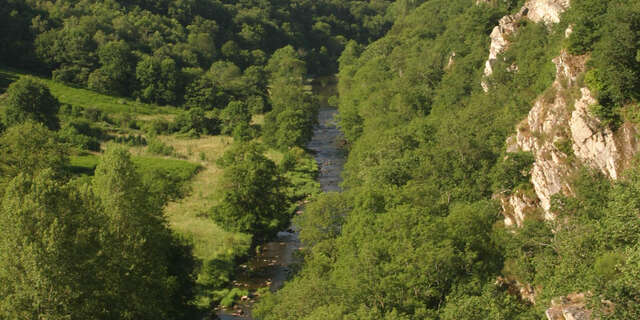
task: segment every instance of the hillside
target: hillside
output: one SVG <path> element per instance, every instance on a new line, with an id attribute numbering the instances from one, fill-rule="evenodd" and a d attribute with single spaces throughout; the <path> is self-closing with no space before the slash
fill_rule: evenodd
<path id="1" fill-rule="evenodd" d="M 639 290 L 633 279 L 637 273 L 638 205 L 633 198 L 637 191 L 637 133 L 640 7 L 636 1 L 544 0 L 512 1 L 431 1 L 414 2 L 417 8 L 396 19 L 386 36 L 365 47 L 351 42 L 341 56 L 339 79 L 341 124 L 349 144 L 349 156 L 344 175 L 344 190 L 335 201 L 322 203 L 325 210 L 335 210 L 339 203 L 349 203 L 343 214 L 305 227 L 316 231 L 335 228 L 341 232 L 306 238 L 305 268 L 284 289 L 264 299 L 257 309 L 260 319 L 637 319 Z"/>
<path id="2" fill-rule="evenodd" d="M 0 9 L 0 319 L 337 319 L 540 319 L 555 320 L 640 319 L 640 178 L 639 146 L 640 104 L 640 2 L 633 0 L 303 0 L 59 1 L 6 0 Z M 336 107 L 340 134 L 333 122 Z"/>

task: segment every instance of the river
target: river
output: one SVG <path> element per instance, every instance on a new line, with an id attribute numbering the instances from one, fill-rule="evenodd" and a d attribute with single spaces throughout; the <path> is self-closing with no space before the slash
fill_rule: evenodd
<path id="1" fill-rule="evenodd" d="M 254 290 L 261 287 L 269 286 L 272 291 L 280 289 L 291 274 L 291 266 L 299 262 L 296 253 L 301 247 L 297 232 L 294 225 L 290 230 L 279 232 L 276 240 L 263 245 L 260 253 L 250 260 L 247 264 L 247 269 L 253 270 L 251 273 L 247 272 L 240 276 L 237 283 L 241 286 Z M 318 123 L 314 128 L 313 137 L 307 147 L 312 151 L 319 166 L 319 174 L 318 179 L 323 192 L 340 191 L 341 174 L 345 161 L 345 157 L 342 145 L 342 134 L 338 128 L 336 122 L 337 109 L 324 106 L 318 112 Z M 221 310 L 216 313 L 221 320 L 244 320 L 251 319 L 251 308 L 253 304 L 253 299 L 243 303 L 234 310 Z"/>

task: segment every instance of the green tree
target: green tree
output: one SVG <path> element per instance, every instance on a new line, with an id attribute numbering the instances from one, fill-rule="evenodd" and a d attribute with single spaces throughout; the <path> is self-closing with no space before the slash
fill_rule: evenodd
<path id="1" fill-rule="evenodd" d="M 100 62 L 102 66 L 90 74 L 88 81 L 88 87 L 103 93 L 121 95 L 125 96 L 129 94 L 133 84 L 132 79 L 134 71 L 135 60 L 131 53 L 131 49 L 125 41 L 110 41 L 98 49 L 98 54 Z"/>
<path id="2" fill-rule="evenodd" d="M 180 87 L 179 71 L 174 60 L 170 58 L 164 58 L 148 56 L 144 56 L 141 61 L 137 64 L 136 71 L 136 77 L 140 86 L 140 90 L 138 94 L 143 100 L 163 104 L 167 104 L 176 103 L 178 97 L 182 97 L 179 91 Z"/>
<path id="3" fill-rule="evenodd" d="M 179 245 L 166 225 L 162 211 L 162 204 L 147 195 L 147 188 L 143 185 L 127 150 L 111 144 L 96 168 L 93 184 L 94 191 L 101 204 L 107 219 L 102 238 L 109 240 L 103 244 L 105 254 L 108 258 L 104 263 L 104 269 L 101 276 L 107 287 L 104 299 L 109 305 L 108 313 L 110 317 L 125 319 L 144 319 L 171 318 L 184 311 L 185 305 L 192 295 L 191 288 L 193 284 L 193 263 L 189 271 L 190 254 Z M 179 267 L 186 263 L 187 267 Z"/>
<path id="4" fill-rule="evenodd" d="M 349 204 L 345 196 L 339 193 L 331 192 L 333 193 L 323 193 L 315 200 L 305 207 L 303 214 L 295 218 L 295 223 L 300 229 L 300 238 L 305 245 L 312 247 L 324 240 L 337 238 L 341 233 L 342 227 L 350 210 Z"/>
<path id="5" fill-rule="evenodd" d="M 39 172 L 48 168 L 52 169 L 54 174 L 60 175 L 64 174 L 64 169 L 68 165 L 69 157 L 69 151 L 67 147 L 57 141 L 55 133 L 47 129 L 41 124 L 28 121 L 22 124 L 11 127 L 0 137 L 0 185 L 21 174 L 35 175 Z"/>
<path id="6" fill-rule="evenodd" d="M 223 61 L 218 61 L 211 65 L 210 69 L 188 86 L 185 96 L 186 104 L 191 107 L 199 107 L 208 110 L 216 108 L 223 109 L 228 103 L 234 99 L 240 99 L 244 90 L 245 81 L 243 81 L 241 71 L 234 63 Z"/>
<path id="7" fill-rule="evenodd" d="M 4 121 L 7 126 L 11 126 L 17 124 L 30 120 L 42 123 L 50 129 L 54 130 L 59 128 L 59 122 L 57 115 L 60 105 L 58 100 L 52 95 L 47 86 L 31 77 L 23 77 L 10 85 L 6 92 L 7 96 L 7 107 L 5 111 Z"/>
<path id="8" fill-rule="evenodd" d="M 262 148 L 254 143 L 244 143 L 235 146 L 224 154 L 219 161 L 219 165 L 224 168 L 222 183 L 223 188 L 220 197 L 220 203 L 213 208 L 212 217 L 216 223 L 227 230 L 253 234 L 255 243 L 259 243 L 273 237 L 279 231 L 287 226 L 290 217 L 288 200 L 284 192 L 284 180 L 279 174 L 278 169 L 274 162 L 264 156 Z"/>
<path id="9" fill-rule="evenodd" d="M 296 146 L 304 146 L 310 139 L 312 135 L 312 129 L 316 115 L 316 105 L 311 94 L 305 90 L 303 79 L 306 74 L 305 62 L 301 61 L 292 46 L 288 46 L 276 51 L 270 59 L 266 69 L 270 73 L 269 82 L 270 96 L 274 109 L 265 116 L 264 133 L 265 141 L 270 145 L 281 149 L 285 149 Z"/>
<path id="10" fill-rule="evenodd" d="M 251 118 L 251 114 L 246 103 L 239 101 L 231 101 L 227 106 L 220 114 L 220 119 L 222 122 L 222 133 L 227 134 L 232 134 L 236 127 L 242 126 L 246 127 L 250 124 Z"/>
<path id="11" fill-rule="evenodd" d="M 179 114 L 171 125 L 172 130 L 181 133 L 187 133 L 195 135 L 206 134 L 217 134 L 220 130 L 220 120 L 212 116 L 208 116 L 202 108 L 195 107 Z"/>
<path id="12" fill-rule="evenodd" d="M 103 221 L 95 209 L 85 206 L 85 198 L 89 197 L 87 192 L 79 190 L 72 185 L 65 185 L 55 178 L 55 174 L 50 170 L 45 170 L 32 177 L 27 174 L 20 174 L 8 185 L 0 206 L 0 319 L 98 319 L 102 310 L 110 307 L 98 298 L 102 285 L 97 276 L 101 267 L 96 258 L 100 249 L 98 228 Z"/>

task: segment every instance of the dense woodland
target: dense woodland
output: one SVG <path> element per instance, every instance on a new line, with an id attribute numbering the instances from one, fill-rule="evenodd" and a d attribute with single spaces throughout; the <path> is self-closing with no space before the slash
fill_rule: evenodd
<path id="1" fill-rule="evenodd" d="M 183 0 L 176 1 L 0 0 L 0 319 L 193 319 L 217 305 L 230 305 L 245 292 L 231 286 L 239 264 L 279 231 L 287 228 L 301 200 L 310 200 L 302 214 L 294 219 L 305 247 L 301 268 L 280 292 L 264 294 L 253 311 L 256 319 L 542 319 L 552 299 L 575 292 L 589 292 L 591 310 L 606 319 L 640 319 L 640 220 L 640 167 L 635 165 L 616 183 L 584 166 L 573 179 L 574 197 L 554 197 L 555 221 L 544 220 L 542 213 L 529 217 L 522 228 L 504 227 L 496 194 L 532 190 L 528 175 L 534 158 L 528 153 L 506 155 L 505 141 L 556 77 L 552 59 L 563 49 L 590 57 L 584 81 L 600 101 L 591 111 L 613 129 L 626 120 L 638 124 L 637 102 L 640 96 L 640 3 L 632 0 L 574 0 L 559 24 L 549 26 L 523 21 L 486 82 L 491 89 L 486 94 L 480 85 L 489 45 L 489 34 L 502 16 L 520 10 L 525 0 L 476 1 L 472 0 L 273 1 Z M 329 102 L 338 106 L 348 154 L 342 193 L 320 193 L 314 180 L 318 167 L 304 147 L 311 137 L 318 103 L 306 79 L 338 73 L 339 96 Z M 196 215 L 226 235 L 210 256 L 202 253 L 202 239 L 181 232 L 168 214 L 170 207 L 196 193 L 198 174 L 217 171 L 214 195 Z M 181 155 L 179 141 L 199 142 L 224 140 L 214 158 L 205 153 Z M 515 281 L 541 288 L 534 304 L 522 299 L 510 285 Z M 72 100 L 73 92 L 82 92 L 86 100 Z M 568 25 L 575 31 L 565 39 Z"/>
<path id="2" fill-rule="evenodd" d="M 287 228 L 299 202 L 320 189 L 315 181 L 318 166 L 303 148 L 310 139 L 318 102 L 309 88 L 308 78 L 337 73 L 337 60 L 348 40 L 365 44 L 383 35 L 390 27 L 397 7 L 389 1 L 157 1 L 49 1 L 9 0 L 0 4 L 0 112 L 0 270 L 0 319 L 200 319 L 219 304 L 229 306 L 248 292 L 231 287 L 239 264 L 279 231 Z M 192 209 L 186 217 L 177 213 L 183 205 Z M 214 150 L 197 146 L 202 143 L 214 143 Z"/>
<path id="3" fill-rule="evenodd" d="M 550 27 L 523 21 L 508 50 L 498 60 L 486 94 L 480 86 L 492 28 L 502 16 L 519 10 L 524 1 L 493 1 L 491 5 L 473 5 L 476 1 L 454 0 L 431 0 L 396 18 L 393 27 L 385 36 L 366 47 L 350 41 L 339 60 L 339 102 L 341 125 L 350 146 L 343 193 L 323 195 L 299 219 L 302 240 L 308 245 L 303 269 L 284 289 L 262 300 L 257 311 L 260 319 L 546 319 L 544 313 L 552 299 L 577 292 L 591 292 L 591 309 L 609 319 L 635 319 L 639 317 L 638 256 L 638 166 L 634 166 L 621 181 L 614 183 L 585 167 L 574 179 L 575 197 L 555 197 L 553 210 L 560 217 L 553 221 L 544 221 L 542 214 L 529 217 L 521 229 L 504 227 L 498 201 L 492 199 L 493 194 L 532 189 L 527 174 L 534 158 L 528 153 L 505 156 L 505 139 L 514 133 L 516 124 L 525 118 L 535 98 L 544 93 L 555 77 L 555 68 L 551 61 L 564 48 L 575 54 L 591 54 L 584 81 L 598 96 L 600 103 L 592 109 L 609 126 L 636 119 L 640 65 L 640 4 L 636 1 L 575 0 L 560 24 Z M 540 288 L 535 306 L 518 296 L 508 282 L 517 281 Z M 576 31 L 564 40 L 568 24 Z M 515 63 L 519 71 L 509 71 Z M 452 51 L 456 58 L 449 64 Z"/>

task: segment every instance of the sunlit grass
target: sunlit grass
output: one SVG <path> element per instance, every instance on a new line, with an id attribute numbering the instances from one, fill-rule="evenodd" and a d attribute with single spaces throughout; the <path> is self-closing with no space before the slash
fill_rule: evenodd
<path id="1" fill-rule="evenodd" d="M 220 179 L 223 171 L 216 166 L 215 162 L 232 143 L 232 138 L 225 136 L 209 136 L 193 139 L 184 139 L 173 136 L 161 136 L 157 138 L 174 148 L 178 154 L 183 155 L 190 161 L 197 161 L 204 167 L 191 183 L 192 189 L 190 195 L 178 201 L 169 203 L 166 208 L 166 215 L 172 229 L 193 241 L 194 247 L 194 255 L 201 260 L 210 260 L 222 255 L 233 255 L 237 247 L 246 247 L 250 242 L 250 237 L 246 235 L 224 231 L 210 219 L 208 213 L 218 200 L 216 196 L 220 189 Z M 139 147 L 137 152 L 143 151 Z"/>
<path id="2" fill-rule="evenodd" d="M 127 113 L 152 115 L 157 114 L 172 114 L 177 113 L 180 109 L 170 106 L 160 106 L 139 102 L 128 98 L 111 96 L 98 93 L 87 89 L 74 87 L 39 76 L 35 75 L 31 75 L 43 82 L 48 86 L 52 93 L 61 103 L 88 108 L 94 108 L 109 113 Z M 0 86 L 8 86 L 9 83 L 16 80 L 21 76 L 25 76 L 30 74 L 24 72 L 9 68 L 0 67 L 0 79 L 2 79 Z"/>
<path id="3" fill-rule="evenodd" d="M 197 173 L 200 166 L 199 164 L 187 161 L 175 159 L 171 159 L 152 157 L 145 157 L 135 156 L 131 159 L 137 167 L 140 173 L 144 174 L 146 172 L 158 169 L 162 169 L 167 171 L 180 178 L 180 180 L 185 181 L 190 179 Z M 99 155 L 91 154 L 75 156 L 70 157 L 71 168 L 74 172 L 92 175 L 100 159 Z"/>

